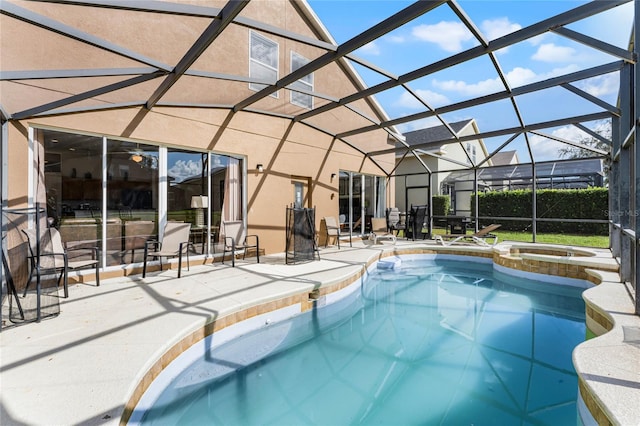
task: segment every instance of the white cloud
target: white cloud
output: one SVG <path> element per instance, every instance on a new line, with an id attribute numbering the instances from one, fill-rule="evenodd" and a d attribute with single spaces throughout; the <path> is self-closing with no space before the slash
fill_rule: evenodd
<path id="1" fill-rule="evenodd" d="M 433 107 L 449 104 L 450 100 L 444 95 L 428 90 L 415 90 L 416 93 L 426 102 Z M 396 107 L 411 109 L 425 109 L 425 106 L 412 95 L 408 92 L 404 92 L 392 105 Z"/>
<path id="2" fill-rule="evenodd" d="M 474 83 L 468 83 L 464 81 L 456 80 L 441 81 L 437 80 L 433 80 L 433 85 L 442 90 L 460 93 L 466 95 L 477 96 L 495 92 L 505 88 L 503 86 L 498 78 L 494 79 L 489 79 Z"/>
<path id="3" fill-rule="evenodd" d="M 556 141 L 536 135 L 531 135 L 529 138 L 532 153 L 536 161 L 546 161 L 550 160 L 559 159 L 558 150 L 567 145 Z"/>
<path id="4" fill-rule="evenodd" d="M 433 127 L 441 125 L 441 122 L 435 117 L 431 117 L 427 118 L 414 121 L 408 123 L 404 123 L 398 126 L 398 130 L 402 133 Z"/>
<path id="5" fill-rule="evenodd" d="M 485 20 L 481 23 L 481 27 L 485 35 L 489 40 L 493 40 L 518 30 L 523 27 L 519 24 L 510 22 L 507 17 L 504 17 L 491 20 Z"/>
<path id="6" fill-rule="evenodd" d="M 531 144 L 531 148 L 536 161 L 543 161 L 559 159 L 559 150 L 570 146 L 570 145 L 551 139 L 536 135 L 532 135 L 529 139 Z M 574 126 L 566 126 L 555 129 L 550 134 L 559 138 L 574 142 L 578 142 L 587 136 L 587 134 Z"/>
<path id="7" fill-rule="evenodd" d="M 571 62 L 579 59 L 576 54 L 576 50 L 570 47 L 556 45 L 552 43 L 544 43 L 539 46 L 537 51 L 532 55 L 532 59 L 545 62 Z"/>
<path id="8" fill-rule="evenodd" d="M 619 78 L 617 74 L 609 74 L 595 77 L 576 83 L 576 86 L 590 94 L 597 97 L 601 97 L 606 95 L 617 94 L 619 90 Z"/>
<path id="9" fill-rule="evenodd" d="M 540 79 L 533 70 L 526 68 L 516 67 L 504 75 L 507 81 L 511 87 L 518 87 Z"/>
<path id="10" fill-rule="evenodd" d="M 392 43 L 404 43 L 405 41 L 405 37 L 398 35 L 389 35 L 383 38 L 386 40 L 387 40 Z"/>
<path id="11" fill-rule="evenodd" d="M 544 33 L 539 35 L 538 35 L 527 40 L 528 43 L 533 46 L 537 46 L 543 43 L 548 37 L 548 33 Z"/>
<path id="12" fill-rule="evenodd" d="M 371 42 L 366 44 L 359 49 L 358 50 L 359 53 L 364 54 L 372 55 L 376 55 L 376 56 L 380 54 L 380 49 L 378 45 L 374 42 Z"/>
<path id="13" fill-rule="evenodd" d="M 420 40 L 434 43 L 447 52 L 457 52 L 461 50 L 463 43 L 473 39 L 473 35 L 468 30 L 465 25 L 459 22 L 447 21 L 442 21 L 434 25 L 421 25 L 417 26 L 412 29 L 412 35 Z"/>
<path id="14" fill-rule="evenodd" d="M 566 140 L 574 142 L 578 142 L 586 137 L 589 137 L 589 135 L 575 126 L 564 126 L 553 130 L 552 135 Z"/>
<path id="15" fill-rule="evenodd" d="M 433 79 L 432 83 L 436 88 L 446 91 L 452 91 L 469 96 L 479 96 L 504 90 L 504 87 L 500 79 L 497 77 L 493 79 L 488 79 L 474 83 L 469 83 L 459 80 L 452 80 L 442 81 Z M 517 67 L 504 75 L 512 88 L 522 86 L 537 81 L 541 81 L 553 77 L 566 74 L 577 70 L 579 68 L 573 64 L 566 67 L 554 69 L 547 73 L 537 74 L 532 70 L 527 68 Z"/>
<path id="16" fill-rule="evenodd" d="M 529 69 L 516 67 L 506 75 L 507 80 L 512 87 L 517 87 L 537 81 L 542 81 L 551 78 L 571 73 L 579 70 L 580 68 L 574 64 L 570 64 L 563 67 L 553 69 L 548 72 L 538 74 Z"/>
<path id="17" fill-rule="evenodd" d="M 194 161 L 190 160 L 186 161 L 182 160 L 178 160 L 168 171 L 169 176 L 174 177 L 176 182 L 181 182 L 186 179 L 195 176 L 200 175 L 202 171 L 202 163 L 199 161 Z"/>

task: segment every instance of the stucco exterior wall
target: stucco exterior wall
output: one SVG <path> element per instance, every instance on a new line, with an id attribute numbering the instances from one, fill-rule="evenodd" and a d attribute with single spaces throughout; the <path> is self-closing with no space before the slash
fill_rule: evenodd
<path id="1" fill-rule="evenodd" d="M 232 116 L 221 133 L 221 126 L 203 122 L 201 111 L 197 111 L 198 120 L 182 118 L 167 110 L 148 112 L 132 110 L 103 112 L 33 120 L 23 124 L 39 127 L 55 128 L 83 133 L 100 134 L 117 137 L 126 135 L 127 139 L 139 140 L 161 145 L 185 147 L 197 150 L 212 150 L 216 152 L 244 156 L 248 168 L 247 183 L 247 215 L 249 231 L 260 235 L 262 245 L 267 253 L 285 250 L 285 208 L 293 202 L 291 176 L 306 177 L 311 180 L 312 203 L 317 207 L 316 220 L 327 215 L 338 216 L 338 178 L 331 180 L 331 173 L 337 174 L 341 169 L 381 175 L 381 171 L 373 164 L 365 161 L 360 153 L 327 135 L 298 123 L 289 128 L 289 121 L 248 113 L 239 113 Z M 32 169 L 28 163 L 28 137 L 13 126 L 9 136 L 9 194 L 10 206 L 23 205 L 26 201 L 28 174 Z M 256 173 L 256 164 L 264 164 L 265 173 Z M 177 114 L 188 115 L 187 111 L 181 110 Z M 140 122 L 136 122 L 140 115 L 145 116 Z M 211 119 L 220 114 L 212 114 Z"/>
<path id="2" fill-rule="evenodd" d="M 385 176 L 385 171 L 365 158 L 361 152 L 329 135 L 371 124 L 366 119 L 344 108 L 337 108 L 330 113 L 313 117 L 309 122 L 321 130 L 282 117 L 241 111 L 233 114 L 228 108 L 169 107 L 158 104 L 150 110 L 140 106 L 38 117 L 9 124 L 9 205 L 13 207 L 25 205 L 28 191 L 27 176 L 33 169 L 28 162 L 28 127 L 46 128 L 143 142 L 162 146 L 177 147 L 241 156 L 247 161 L 247 215 L 249 232 L 260 234 L 261 245 L 267 253 L 283 251 L 285 244 L 285 207 L 293 202 L 292 177 L 304 177 L 311 181 L 312 202 L 317 208 L 316 227 L 323 215 L 338 215 L 338 179 L 330 177 L 342 170 Z M 129 11 L 18 1 L 17 5 L 127 48 L 152 60 L 173 66 L 196 40 L 211 20 L 204 18 L 153 13 L 133 13 Z M 4 60 L 11 64 L 2 68 L 14 70 L 94 69 L 110 67 L 141 67 L 140 63 L 39 28 L 23 32 L 24 23 L 14 20 L 3 19 L 1 48 Z M 78 79 L 42 79 L 35 85 L 23 85 L 10 81 L 1 82 L 2 104 L 12 111 L 19 111 L 123 80 L 130 76 Z M 249 89 L 249 83 L 183 75 L 162 99 L 163 103 L 186 103 L 231 106 L 256 92 Z M 191 68 L 249 77 L 249 28 L 234 23 L 206 51 Z M 250 2 L 241 15 L 307 37 L 319 37 L 319 30 L 311 26 L 309 16 L 301 16 L 298 4 L 285 0 Z M 337 99 L 357 91 L 357 79 L 346 74 L 344 66 L 333 64 L 314 72 L 314 91 Z M 147 82 L 71 104 L 64 108 L 91 106 L 103 107 L 113 103 L 132 102 L 145 103 L 164 76 Z M 257 31 L 279 44 L 279 78 L 291 71 L 291 52 L 294 51 L 311 60 L 325 53 L 323 49 Z M 290 103 L 289 91 L 280 89 L 277 98 L 269 96 L 253 104 L 251 108 L 275 114 L 295 114 L 305 110 Z M 372 150 L 388 148 L 387 134 L 381 130 L 349 138 L 348 143 Z M 380 112 L 363 100 L 353 104 L 367 116 L 380 118 Z M 395 164 L 393 154 L 375 158 L 383 169 L 390 172 Z M 19 45 L 11 43 L 10 36 L 17 33 L 29 35 Z M 265 171 L 259 174 L 255 169 L 257 164 L 264 164 Z M 213 2 L 206 5 L 221 7 L 227 2 Z M 326 102 L 315 97 L 314 108 Z"/>

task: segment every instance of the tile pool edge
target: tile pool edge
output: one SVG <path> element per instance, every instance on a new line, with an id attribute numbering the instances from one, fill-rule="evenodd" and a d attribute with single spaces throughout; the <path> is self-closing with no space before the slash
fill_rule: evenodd
<path id="1" fill-rule="evenodd" d="M 573 354 L 573 363 L 579 379 L 578 385 L 580 416 L 586 425 L 635 425 L 640 417 L 640 406 L 631 402 L 640 400 L 640 368 L 640 346 L 624 342 L 624 327 L 630 327 L 640 331 L 640 317 L 634 313 L 633 301 L 625 284 L 621 283 L 618 262 L 610 253 L 582 248 L 555 246 L 542 246 L 534 244 L 511 244 L 497 250 L 494 264 L 534 274 L 546 274 L 589 281 L 593 286 L 582 293 L 585 304 L 585 318 L 587 329 L 594 336 L 576 347 Z M 564 249 L 567 255 L 558 255 Z"/>
<path id="2" fill-rule="evenodd" d="M 640 418 L 640 405 L 632 402 L 640 400 L 640 344 L 627 341 L 625 334 L 625 328 L 640 330 L 640 317 L 634 313 L 634 307 L 625 284 L 621 282 L 617 273 L 589 269 L 590 281 L 598 284 L 583 293 L 588 328 L 595 336 L 576 347 L 573 354 L 573 363 L 579 377 L 579 392 L 585 406 L 594 418 L 594 424 L 629 425 L 637 423 Z"/>
<path id="3" fill-rule="evenodd" d="M 247 308 L 241 308 L 218 318 L 209 318 L 204 325 L 200 324 L 186 336 L 176 338 L 173 345 L 156 360 L 148 362 L 146 371 L 137 377 L 138 381 L 133 386 L 126 403 L 119 424 L 127 424 L 140 400 L 153 381 L 157 378 L 165 367 L 190 347 L 214 333 L 241 322 L 262 314 L 289 307 L 293 305 L 299 305 L 299 312 L 304 312 L 312 308 L 318 299 L 326 301 L 326 298 L 360 280 L 371 266 L 379 260 L 392 256 L 432 255 L 440 259 L 471 258 L 479 262 L 493 262 L 495 268 L 505 273 L 518 274 L 519 272 L 549 277 L 556 275 L 555 281 L 563 281 L 562 277 L 569 279 L 563 282 L 586 280 L 596 283 L 597 279 L 584 268 L 575 271 L 568 268 L 549 269 L 544 265 L 535 265 L 522 259 L 518 261 L 505 252 L 505 247 L 481 248 L 471 246 L 447 247 L 417 246 L 402 248 L 388 246 L 372 253 L 366 260 L 357 265 L 346 275 L 320 283 L 311 300 L 311 293 L 306 290 L 275 300 L 263 301 L 257 300 Z M 595 399 L 594 393 L 600 392 L 587 381 L 585 385 L 580 387 L 580 395 L 584 400 L 593 417 L 597 419 L 603 415 L 608 419 L 616 419 L 620 417 L 606 408 L 602 408 L 600 404 L 590 404 L 589 401 Z M 576 366 L 581 386 L 585 383 L 583 376 L 587 375 L 588 369 L 583 370 Z M 536 272 L 533 265 L 547 273 Z M 542 263 L 551 263 L 553 259 L 545 259 Z"/>
<path id="4" fill-rule="evenodd" d="M 303 291 L 292 291 L 290 295 L 277 299 L 259 300 L 244 304 L 238 309 L 231 311 L 220 317 L 209 317 L 206 322 L 196 324 L 189 330 L 185 331 L 185 335 L 176 337 L 155 361 L 151 361 L 142 367 L 143 372 L 134 379 L 133 390 L 125 400 L 124 408 L 119 423 L 123 425 L 127 424 L 144 394 L 153 382 L 169 364 L 190 348 L 211 335 L 255 317 L 271 313 L 294 306 L 299 306 L 297 313 L 305 312 L 313 308 L 319 298 L 329 299 L 337 293 L 358 281 L 366 274 L 368 267 L 378 260 L 378 256 L 372 255 L 365 264 L 356 265 L 351 273 L 321 283 L 315 292 L 315 286 L 306 285 Z M 312 293 L 315 299 L 310 298 Z"/>

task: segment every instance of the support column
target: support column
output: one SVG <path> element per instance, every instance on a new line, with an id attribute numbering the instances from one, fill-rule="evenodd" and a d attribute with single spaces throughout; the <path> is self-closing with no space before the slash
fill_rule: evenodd
<path id="1" fill-rule="evenodd" d="M 640 70 L 636 63 L 633 67 L 634 71 L 633 102 L 633 120 L 634 136 L 631 145 L 629 146 L 630 156 L 633 166 L 630 178 L 630 192 L 632 199 L 633 217 L 631 218 L 630 225 L 634 232 L 634 237 L 632 254 L 634 263 L 630 271 L 630 277 L 635 293 L 635 313 L 640 315 L 640 224 L 640 197 L 637 193 L 640 188 L 640 149 L 638 149 L 639 126 L 640 98 Z M 640 40 L 639 28 L 640 30 L 640 2 L 635 1 L 634 4 L 634 39 L 633 48 L 637 59 Z"/>
<path id="2" fill-rule="evenodd" d="M 621 230 L 620 259 L 620 274 L 623 282 L 632 281 L 632 261 L 634 252 L 632 242 L 625 230 L 630 229 L 630 214 L 634 209 L 631 204 L 632 179 L 631 168 L 631 150 L 622 141 L 620 146 L 618 159 L 619 179 L 618 183 L 619 189 L 618 208 L 615 212 Z M 634 86 L 636 70 L 632 64 L 626 63 L 620 73 L 620 81 L 622 90 L 620 92 L 620 102 L 622 115 L 620 120 L 621 124 L 621 136 L 626 137 L 635 125 L 635 107 L 636 99 Z"/>
<path id="3" fill-rule="evenodd" d="M 536 163 L 532 161 L 531 168 L 532 166 L 532 238 L 534 243 L 536 242 L 537 234 L 537 180 L 536 167 Z"/>
<path id="4" fill-rule="evenodd" d="M 475 224 L 474 227 L 474 232 L 478 232 L 479 228 L 479 207 L 478 202 L 479 204 L 478 187 L 478 170 L 475 166 L 474 171 L 473 191 L 474 197 L 474 208 L 473 215 Z"/>
<path id="5" fill-rule="evenodd" d="M 2 120 L 0 132 L 0 213 L 0 256 L 4 256 L 6 247 L 5 244 L 5 240 L 1 238 L 5 234 L 4 213 L 2 213 L 7 206 L 6 202 L 7 198 L 6 189 L 7 191 L 6 184 L 7 162 L 5 161 L 6 155 L 8 128 L 8 122 Z M 4 273 L 4 269 L 0 261 L 0 283 L 1 289 L 0 296 L 0 300 L 4 300 L 4 295 L 8 293 L 8 289 L 5 282 Z M 0 319 L 2 316 L 2 305 L 0 302 Z"/>

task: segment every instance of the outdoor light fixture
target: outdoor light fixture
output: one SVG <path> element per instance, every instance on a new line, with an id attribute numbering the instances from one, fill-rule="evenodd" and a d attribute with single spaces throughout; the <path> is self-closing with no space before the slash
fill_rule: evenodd
<path id="1" fill-rule="evenodd" d="M 258 163 L 256 168 L 259 173 L 262 173 L 264 170 L 263 165 Z"/>
<path id="2" fill-rule="evenodd" d="M 336 177 L 336 173 L 332 173 L 331 176 L 331 180 L 335 179 Z"/>
<path id="3" fill-rule="evenodd" d="M 130 155 L 129 159 L 134 162 L 138 163 L 142 162 L 144 158 L 142 154 L 144 154 L 143 153 L 139 147 L 139 144 L 136 144 L 136 148 L 131 153 L 130 151 Z"/>

